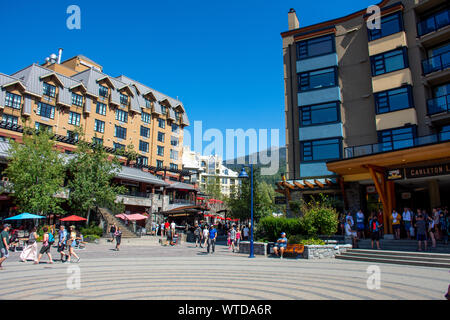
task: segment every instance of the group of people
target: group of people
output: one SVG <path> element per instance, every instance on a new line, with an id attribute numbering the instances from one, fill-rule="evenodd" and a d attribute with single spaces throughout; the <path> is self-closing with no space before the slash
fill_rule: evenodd
<path id="1" fill-rule="evenodd" d="M 390 222 L 394 233 L 394 239 L 400 240 L 401 236 L 401 230 L 404 229 L 406 237 L 411 240 L 415 238 L 418 242 L 418 250 L 422 252 L 422 243 L 423 241 L 425 250 L 427 250 L 427 243 L 430 239 L 432 247 L 436 248 L 436 240 L 443 240 L 445 244 L 448 244 L 448 239 L 450 232 L 450 215 L 447 207 L 443 208 L 433 208 L 431 214 L 427 214 L 426 210 L 418 209 L 415 212 L 406 206 L 401 214 L 394 209 L 389 217 Z M 340 228 L 345 235 L 353 239 L 353 245 L 357 248 L 357 239 L 366 239 L 366 233 L 369 232 L 372 242 L 372 249 L 375 241 L 378 249 L 380 249 L 379 240 L 383 236 L 385 228 L 383 224 L 383 214 L 381 210 L 377 213 L 373 212 L 368 218 L 368 224 L 365 223 L 366 219 L 362 210 L 359 210 L 354 217 L 349 211 L 346 216 L 341 215 L 340 220 Z"/>
<path id="2" fill-rule="evenodd" d="M 203 226 L 200 224 L 195 224 L 194 229 L 194 234 L 195 246 L 198 247 L 202 248 L 206 247 L 207 249 L 207 253 L 213 254 L 215 251 L 215 246 L 217 238 L 218 233 L 217 230 L 214 225 L 208 226 L 207 224 L 203 224 Z"/>
<path id="3" fill-rule="evenodd" d="M 48 264 L 53 264 L 53 259 L 51 253 L 51 248 L 55 242 L 55 232 L 54 227 L 50 227 L 44 226 L 42 230 L 43 231 L 42 242 L 42 246 L 38 253 L 38 248 L 37 241 L 39 237 L 37 233 L 37 228 L 33 226 L 30 231 L 26 246 L 22 251 L 20 255 L 20 261 L 25 262 L 30 260 L 35 262 L 33 264 L 39 264 L 43 255 L 48 255 Z M 80 257 L 75 253 L 74 249 L 81 240 L 82 242 L 82 235 L 76 232 L 75 226 L 70 226 L 68 233 L 63 225 L 61 225 L 58 234 L 57 252 L 61 255 L 61 262 L 71 262 L 72 257 L 76 258 L 78 263 L 80 261 Z M 0 269 L 2 268 L 2 264 L 9 256 L 10 246 L 17 240 L 10 235 L 11 228 L 11 224 L 4 224 L 3 229 L 0 234 Z"/>
<path id="4" fill-rule="evenodd" d="M 111 237 L 110 242 L 114 242 L 112 241 L 116 240 L 116 245 L 114 250 L 116 251 L 120 251 L 120 247 L 122 234 L 120 227 L 116 226 L 115 222 L 110 228 L 110 233 Z"/>

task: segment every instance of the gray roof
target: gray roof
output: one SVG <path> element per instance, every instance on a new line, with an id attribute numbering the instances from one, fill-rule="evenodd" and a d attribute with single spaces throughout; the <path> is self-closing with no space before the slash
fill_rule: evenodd
<path id="1" fill-rule="evenodd" d="M 118 178 L 125 179 L 142 182 L 156 185 L 161 186 L 168 186 L 169 184 L 153 175 L 147 172 L 143 171 L 139 169 L 122 166 L 121 171 L 115 175 Z"/>
<path id="2" fill-rule="evenodd" d="M 176 183 L 171 184 L 166 188 L 169 189 L 181 189 L 188 190 L 197 191 L 197 190 L 193 185 L 184 183 L 182 182 L 174 182 Z"/>

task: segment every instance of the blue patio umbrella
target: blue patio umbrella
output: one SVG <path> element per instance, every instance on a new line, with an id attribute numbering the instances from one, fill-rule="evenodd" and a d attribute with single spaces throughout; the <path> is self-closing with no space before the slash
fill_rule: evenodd
<path id="1" fill-rule="evenodd" d="M 45 217 L 28 213 L 23 213 L 18 215 L 4 219 L 5 220 L 16 220 L 33 219 L 38 219 L 45 218 Z"/>

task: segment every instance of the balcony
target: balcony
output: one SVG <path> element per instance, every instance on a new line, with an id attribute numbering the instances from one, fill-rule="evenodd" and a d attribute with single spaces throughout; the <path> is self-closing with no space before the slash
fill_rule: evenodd
<path id="1" fill-rule="evenodd" d="M 392 151 L 400 150 L 415 147 L 433 144 L 450 141 L 450 131 L 445 131 L 439 134 L 435 134 L 424 136 L 416 137 L 412 139 L 396 140 L 392 142 L 380 143 L 365 145 L 360 146 L 348 147 L 344 149 L 344 158 L 346 159 L 375 154 Z"/>
<path id="2" fill-rule="evenodd" d="M 450 112 L 450 94 L 448 95 L 447 95 L 428 100 L 427 103 L 427 108 L 428 114 L 429 116 L 441 113 L 446 113 Z"/>
<path id="3" fill-rule="evenodd" d="M 123 202 L 123 204 L 128 205 L 142 206 L 147 207 L 151 207 L 152 205 L 152 199 L 150 198 L 151 194 L 148 194 L 144 192 L 129 191 L 126 194 L 118 195 L 116 201 L 119 202 Z"/>
<path id="4" fill-rule="evenodd" d="M 183 199 L 172 199 L 170 202 L 170 204 L 186 205 L 186 206 L 189 205 L 195 205 L 195 202 L 191 200 Z"/>
<path id="5" fill-rule="evenodd" d="M 423 71 L 424 75 L 439 71 L 442 71 L 450 67 L 450 51 L 438 55 L 434 56 L 428 59 L 423 60 L 422 63 Z"/>
<path id="6" fill-rule="evenodd" d="M 449 10 L 445 10 L 440 12 L 439 12 L 430 17 L 425 20 L 422 21 L 417 24 L 417 32 L 419 37 L 423 37 L 422 36 L 438 30 L 449 25 L 450 23 L 450 12 Z"/>

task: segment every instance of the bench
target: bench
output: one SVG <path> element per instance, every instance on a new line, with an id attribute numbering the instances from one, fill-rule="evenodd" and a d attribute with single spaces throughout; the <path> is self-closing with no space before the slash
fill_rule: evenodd
<path id="1" fill-rule="evenodd" d="M 283 253 L 283 257 L 285 257 L 287 255 L 293 255 L 297 260 L 304 251 L 304 245 L 300 244 L 288 244 L 286 248 Z"/>

